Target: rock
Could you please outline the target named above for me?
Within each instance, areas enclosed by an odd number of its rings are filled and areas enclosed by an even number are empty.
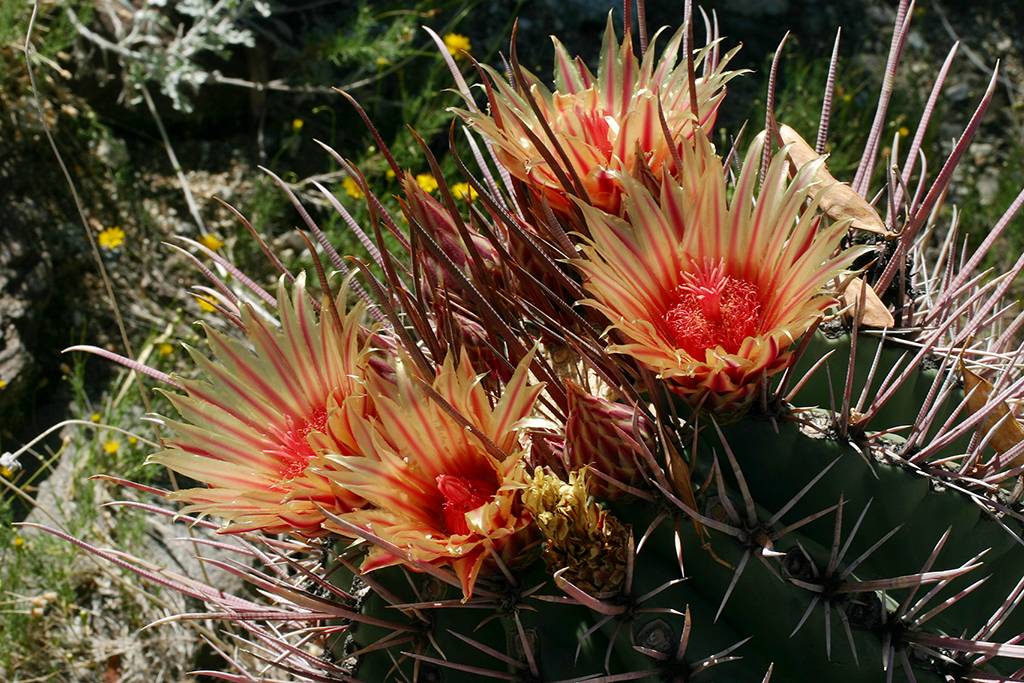
[[[978,178],[976,182],[975,189],[978,195],[979,203],[983,206],[989,206],[994,204],[999,193],[1000,187],[999,172],[994,169],[986,169]]]
[[[94,153],[99,161],[111,168],[121,168],[127,165],[130,161],[129,155],[126,143],[122,139],[111,136],[102,137],[92,145]]]
[[[147,529],[142,547],[134,549],[136,556],[156,565],[198,581],[205,581],[203,563],[196,556],[224,560],[246,560],[243,556],[230,551],[180,540],[184,538],[232,544],[232,539],[201,526],[190,527],[167,516],[148,513],[128,507],[112,507],[107,515],[99,506],[118,500],[135,500],[140,497],[137,491],[101,481],[96,481],[94,501],[85,500],[79,493],[83,480],[102,472],[88,471],[83,455],[89,446],[78,432],[80,428],[72,425],[61,431],[62,442],[66,444],[56,469],[39,487],[35,507],[24,521],[52,526],[56,523],[64,527],[79,514],[77,505],[96,505],[96,521],[91,531],[99,537],[86,541],[103,543],[102,537],[115,530],[114,515],[139,515],[145,517]],[[235,575],[215,567],[205,566],[205,574],[215,588],[231,594],[242,594],[244,582]],[[150,495],[144,502],[172,509],[178,505]]]
[[[946,99],[953,103],[958,103],[966,101],[970,97],[971,91],[970,83],[962,82],[948,87],[945,93]]]
[[[973,158],[973,162],[975,166],[982,167],[988,165],[996,148],[995,144],[988,142],[984,142],[974,141],[968,149]]]
[[[130,562],[174,581],[181,576],[232,595],[249,597],[243,581],[236,575],[196,559],[200,554],[203,558],[247,563],[251,557],[181,538],[232,544],[239,542],[200,526],[190,527],[171,518],[130,507],[100,507],[115,500],[132,500],[174,508],[161,499],[103,481],[92,481],[92,497],[86,495],[85,478],[98,473],[89,471],[84,456],[89,445],[77,426],[70,426],[61,433],[65,445],[56,469],[39,487],[36,505],[24,521],[68,530],[85,542],[103,550],[141,559]],[[198,600],[135,578],[131,572],[81,550],[75,558],[70,574],[80,618],[67,620],[49,634],[66,651],[80,652],[85,666],[103,666],[113,656],[119,657],[118,665],[127,679],[162,681],[184,680],[188,671],[222,665],[187,622],[163,624],[150,630],[138,628],[168,616],[206,610]],[[46,531],[23,526],[22,536],[30,543]],[[144,534],[124,533],[135,526],[136,518],[144,519]],[[128,538],[137,540],[129,547]]]
[[[54,285],[53,268],[49,252],[39,247],[44,243],[38,228],[31,227],[31,222],[19,220],[21,215],[33,209],[32,198],[6,198],[5,220],[0,221],[0,383],[0,429],[9,430],[22,416],[24,399],[38,382],[39,368],[36,354],[40,328],[43,323],[42,314],[52,296]]]

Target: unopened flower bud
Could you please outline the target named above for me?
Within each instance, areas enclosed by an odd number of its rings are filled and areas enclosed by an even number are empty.
[[[596,497],[608,500],[620,499],[627,494],[615,482],[634,487],[643,486],[643,477],[636,465],[637,443],[653,444],[653,431],[648,421],[642,415],[638,416],[634,431],[634,410],[624,405],[593,396],[572,381],[566,381],[569,413],[566,425],[565,456],[568,470],[576,470],[587,467],[597,473],[590,477],[590,493]]]

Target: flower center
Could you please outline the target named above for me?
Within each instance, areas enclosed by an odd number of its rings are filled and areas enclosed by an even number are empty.
[[[577,106],[577,113],[582,130],[582,137],[590,144],[599,149],[606,159],[610,159],[613,151],[613,142],[618,133],[618,123],[602,109],[584,108]]]
[[[445,499],[442,510],[446,530],[448,535],[469,534],[470,531],[464,515],[469,511],[475,509],[489,502],[497,491],[497,487],[489,482],[456,476],[442,474],[436,477],[437,487]]]
[[[288,429],[284,431],[272,430],[280,441],[280,447],[266,450],[279,458],[281,476],[286,479],[293,479],[301,475],[309,463],[316,455],[306,439],[311,431],[325,431],[328,414],[326,408],[321,406],[314,409],[309,419],[286,417]]]
[[[704,268],[692,273],[682,273],[683,282],[674,291],[663,321],[678,346],[700,362],[704,360],[706,350],[722,346],[728,354],[737,353],[744,339],[756,335],[761,306],[756,285],[746,280],[724,275],[724,263],[714,267],[705,261]]]

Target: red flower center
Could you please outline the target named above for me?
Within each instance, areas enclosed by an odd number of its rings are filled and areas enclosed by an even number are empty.
[[[308,464],[316,455],[307,441],[307,437],[311,431],[325,431],[328,414],[325,407],[320,406],[314,409],[309,419],[287,417],[286,420],[290,428],[282,433],[276,433],[281,442],[280,448],[268,449],[267,453],[272,453],[280,458],[280,471],[283,478],[288,479],[293,479],[303,474]]]
[[[442,474],[436,477],[437,487],[445,499],[442,510],[446,532],[450,535],[460,534],[464,535],[470,533],[465,517],[466,512],[477,508],[489,502],[497,491],[497,486],[489,482],[456,476]]]
[[[607,113],[602,109],[589,109],[581,110],[581,107],[577,107],[577,113],[583,129],[583,135],[585,140],[599,149],[606,159],[610,160],[613,151],[612,130]]]
[[[722,346],[728,354],[736,354],[745,338],[756,335],[761,306],[756,285],[746,280],[724,275],[724,264],[712,268],[708,262],[695,273],[681,273],[684,281],[674,291],[663,321],[677,345],[698,361],[704,361],[706,350]]]

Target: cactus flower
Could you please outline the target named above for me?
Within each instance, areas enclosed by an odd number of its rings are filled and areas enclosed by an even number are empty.
[[[376,421],[364,421],[358,440],[364,457],[339,455],[331,458],[339,468],[330,475],[336,484],[354,492],[370,504],[366,507],[341,516],[347,521],[402,549],[411,561],[451,567],[460,580],[466,598],[471,596],[479,574],[492,565],[491,550],[511,566],[529,538],[532,518],[522,508],[517,496],[525,481],[524,447],[521,442],[522,432],[517,423],[529,416],[542,385],[527,386],[529,356],[521,363],[493,408],[465,353],[457,365],[450,355],[431,382],[433,392],[426,391],[415,377],[400,374],[396,384],[380,381],[370,384],[378,412]],[[404,561],[381,546],[374,546],[360,568],[367,572]],[[455,419],[445,408],[455,409],[464,420]]]
[[[683,170],[678,183],[664,174],[659,198],[651,195],[640,183],[624,176],[626,221],[582,204],[592,238],[582,247],[587,258],[572,261],[585,277],[584,288],[594,296],[587,303],[603,313],[625,339],[610,346],[611,351],[630,355],[668,381],[670,387],[691,404],[724,414],[745,409],[763,379],[787,367],[790,360],[789,348],[836,300],[825,292],[826,284],[870,247],[857,247],[835,254],[849,222],[839,222],[821,230],[817,201],[824,190],[812,181],[819,160],[803,166],[790,182],[785,154],[777,154],[767,170],[760,194],[756,193],[764,135],[751,146],[730,200],[722,161],[702,133],[696,134],[694,147],[683,147]]]
[[[556,211],[567,211],[571,205],[559,176],[571,170],[578,176],[592,205],[614,214],[618,212],[622,187],[620,172],[631,173],[641,160],[657,174],[664,165],[675,171],[671,147],[679,148],[693,135],[694,125],[712,126],[725,92],[725,84],[737,73],[724,70],[735,50],[713,65],[713,44],[700,49],[693,58],[695,66],[703,62],[706,69],[696,78],[696,96],[699,112],[692,112],[686,57],[677,65],[684,29],[678,30],[656,61],[653,43],[641,62],[636,58],[629,35],[619,45],[609,15],[596,78],[580,58],[573,60],[564,46],[555,38],[555,93],[550,92],[536,77],[524,70],[528,95],[509,86],[506,80],[490,69],[490,116],[458,109],[456,113],[494,143],[498,157],[514,176],[537,186]],[[527,97],[533,98],[541,115],[571,164],[561,159]],[[659,97],[673,141],[667,142],[657,110]],[[554,168],[538,148],[537,141],[547,148],[560,167]]]
[[[324,476],[334,465],[322,458],[322,451],[355,453],[347,422],[365,420],[369,408],[362,385],[368,354],[358,323],[362,308],[356,307],[342,319],[326,301],[318,323],[300,275],[290,293],[282,282],[277,295],[281,329],[256,314],[249,304],[241,308],[241,319],[252,350],[205,325],[206,337],[219,365],[192,348],[186,347],[207,381],[177,379],[188,395],[167,395],[184,421],[165,421],[175,436],[165,439],[166,450],[151,456],[150,460],[208,485],[174,492],[169,497],[189,503],[184,511],[220,516],[231,523],[224,531],[238,532],[261,529],[269,533],[297,531],[309,536],[319,536],[324,515],[316,506],[340,513],[363,505],[363,501]]]

